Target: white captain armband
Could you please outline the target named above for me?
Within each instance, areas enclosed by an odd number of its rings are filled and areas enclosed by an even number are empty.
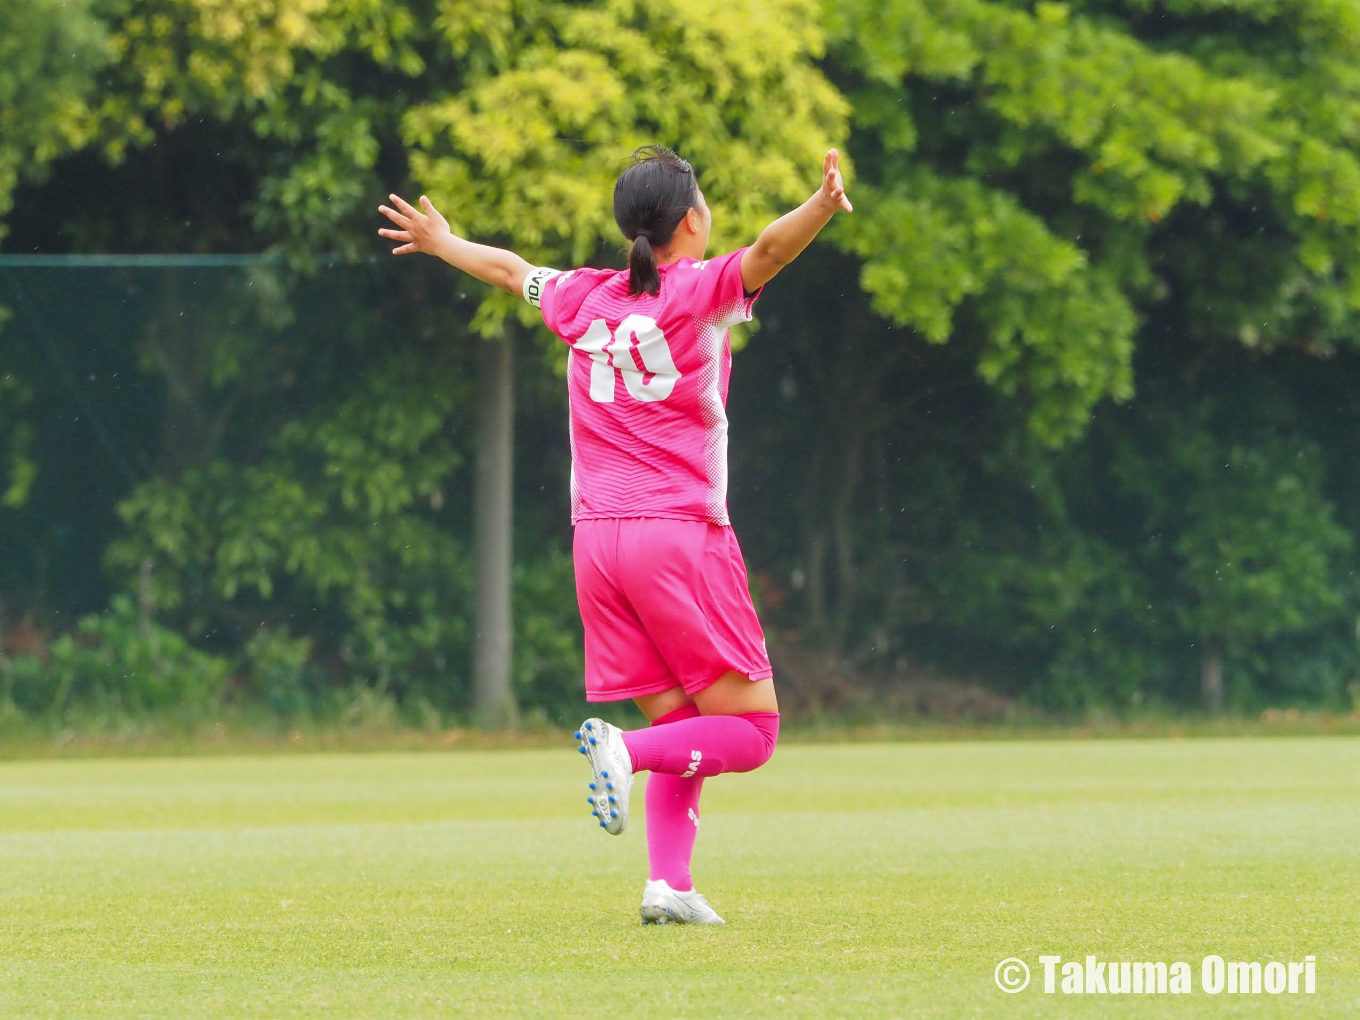
[[[541,300],[544,288],[549,280],[561,275],[560,271],[545,267],[531,269],[525,278],[523,288],[523,296],[527,302],[537,308],[541,308]]]

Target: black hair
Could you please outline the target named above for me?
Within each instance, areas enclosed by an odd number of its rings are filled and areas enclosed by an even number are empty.
[[[656,295],[660,289],[660,278],[655,259],[655,248],[667,246],[688,209],[697,207],[699,200],[698,186],[692,166],[670,149],[657,145],[637,147],[631,155],[628,166],[618,179],[614,189],[614,215],[621,232],[632,244],[629,255],[630,291],[635,296],[645,293]]]

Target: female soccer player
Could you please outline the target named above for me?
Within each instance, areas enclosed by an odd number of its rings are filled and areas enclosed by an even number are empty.
[[[650,873],[640,911],[643,923],[724,923],[693,886],[689,866],[699,821],[698,806],[704,777],[755,770],[772,756],[779,729],[778,707],[763,634],[750,597],[746,569],[727,514],[727,399],[731,362],[729,326],[748,320],[763,285],[800,254],[838,210],[851,211],[834,148],[825,157],[821,187],[806,203],[767,226],[753,245],[704,261],[712,219],[690,164],[667,149],[650,145],[636,150],[614,189],[614,218],[631,247],[627,270],[535,268],[512,252],[458,238],[428,198],[421,196],[419,210],[395,195],[379,210],[394,224],[378,233],[399,243],[393,254],[425,252],[530,302],[571,350],[568,372],[576,585],[585,634],[587,701],[635,700],[652,727],[626,732],[593,716],[575,734],[591,768],[591,813],[611,835],[625,830],[634,774],[650,770],[645,796]]]

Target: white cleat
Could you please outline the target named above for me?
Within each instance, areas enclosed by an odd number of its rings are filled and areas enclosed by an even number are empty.
[[[703,895],[693,890],[685,892],[675,890],[664,880],[650,880],[646,883],[640,913],[643,924],[689,923],[694,924],[725,924],[724,920],[711,907]]]
[[[597,718],[586,719],[574,735],[580,742],[580,752],[587,757],[592,769],[591,795],[588,799],[594,815],[609,834],[619,835],[623,832],[628,822],[629,797],[634,777],[629,753],[623,742],[622,730]]]

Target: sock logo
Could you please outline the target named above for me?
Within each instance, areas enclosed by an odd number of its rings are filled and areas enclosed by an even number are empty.
[[[695,774],[700,764],[702,757],[702,753],[697,750],[691,750],[691,763],[689,769],[685,772],[681,774],[681,778],[689,777]]]
[[[687,814],[696,829],[699,827],[699,817],[692,807],[687,810]]]

